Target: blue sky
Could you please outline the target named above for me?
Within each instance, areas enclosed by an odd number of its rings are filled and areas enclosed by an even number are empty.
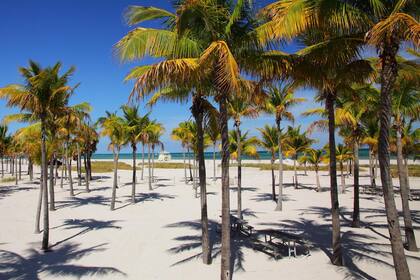
[[[150,58],[128,65],[120,63],[113,53],[113,45],[128,32],[131,28],[125,24],[122,16],[124,9],[130,5],[157,6],[163,8],[171,9],[170,1],[157,0],[153,1],[101,0],[74,0],[70,1],[44,0],[0,0],[0,35],[1,40],[0,69],[0,87],[13,83],[18,83],[22,82],[18,72],[18,67],[27,65],[30,58],[45,66],[61,61],[65,70],[74,64],[76,71],[71,83],[81,83],[72,101],[73,104],[88,101],[93,107],[92,117],[94,121],[104,114],[105,110],[112,111],[118,110],[120,106],[128,101],[128,96],[132,89],[132,84],[123,82],[124,77],[132,66],[151,63]],[[151,116],[164,124],[166,131],[163,140],[166,150],[174,152],[181,150],[179,144],[170,140],[169,133],[180,122],[190,118],[189,106],[168,103],[155,105]],[[305,128],[314,118],[303,118],[298,115],[309,108],[316,106],[313,102],[313,92],[309,90],[300,90],[295,94],[300,97],[306,97],[308,101],[293,109],[296,116],[296,124]],[[263,115],[255,120],[243,120],[243,130],[249,129],[252,135],[258,135],[256,128],[268,123],[273,124],[272,116]],[[4,101],[0,100],[0,120],[6,115],[17,111],[6,107]],[[318,146],[322,146],[327,139],[325,133],[314,133],[313,137],[320,140]],[[98,147],[98,152],[106,152],[107,140],[103,138]],[[9,128],[13,131],[23,125],[19,124],[11,124]],[[256,1],[258,8],[271,1]],[[158,27],[157,23],[150,23],[142,26]],[[286,48],[294,49],[293,45]]]

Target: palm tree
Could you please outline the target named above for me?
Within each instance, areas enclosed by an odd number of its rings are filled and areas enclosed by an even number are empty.
[[[314,169],[316,174],[316,178],[317,192],[321,191],[321,189],[319,177],[319,170],[320,164],[324,162],[325,160],[324,150],[318,149],[314,149],[310,148],[306,150],[305,157],[308,163],[314,166]]]
[[[161,57],[167,59],[156,64],[138,67],[133,70],[129,77],[136,79],[135,92],[141,96],[148,92],[152,92],[157,89],[172,88],[171,92],[188,91],[194,90],[193,114],[201,130],[200,120],[201,116],[194,113],[199,111],[205,99],[205,93],[211,94],[219,105],[220,120],[222,165],[222,249],[221,279],[231,279],[230,252],[230,224],[228,131],[227,123],[228,119],[227,100],[230,95],[239,93],[242,85],[240,81],[240,66],[251,71],[249,64],[257,65],[254,60],[245,58],[255,57],[253,51],[258,47],[258,41],[252,35],[256,22],[251,15],[251,9],[248,1],[238,1],[234,6],[230,1],[210,2],[205,0],[180,2],[177,6],[176,14],[156,8],[134,7],[129,12],[130,23],[136,24],[148,19],[166,19],[170,26],[166,30],[137,28],[119,42],[117,46],[123,59],[130,60],[144,57],[146,55]],[[200,155],[200,178],[204,178],[204,157]],[[209,263],[209,253],[203,255],[204,263]],[[201,192],[205,190],[205,183],[200,180]],[[201,142],[202,134],[198,133]],[[202,199],[206,197],[204,192]]]
[[[259,109],[257,105],[254,100],[250,100],[248,95],[248,100],[241,96],[235,96],[229,100],[228,105],[228,114],[230,115],[234,122],[235,131],[236,135],[236,155],[235,157],[237,161],[237,183],[238,189],[237,193],[238,197],[238,204],[237,215],[239,219],[242,219],[242,188],[242,175],[241,160],[243,147],[241,141],[242,139],[240,126],[242,117],[257,118]]]
[[[402,135],[407,117],[415,120],[420,118],[420,106],[418,102],[420,95],[418,88],[419,83],[417,77],[417,81],[408,80],[400,76],[395,85],[392,97],[393,127],[396,134],[396,140],[397,162],[400,185],[400,192],[402,201],[405,230],[405,232],[407,243],[407,249],[410,251],[418,251],[414,233],[409,205],[409,192],[410,194],[408,179],[407,169],[406,169],[403,161],[404,157],[403,152]]]
[[[187,184],[186,155],[185,151],[189,154],[189,148],[191,144],[193,136],[190,131],[189,128],[189,122],[180,122],[178,126],[172,130],[171,136],[173,140],[180,141],[183,151],[183,156],[184,174],[184,178],[185,184]],[[192,180],[192,175],[190,163],[189,164],[190,173],[190,177]],[[189,155],[188,156],[189,159]]]
[[[289,126],[286,133],[287,136],[285,142],[286,151],[285,152],[286,156],[290,156],[293,158],[294,166],[294,184],[297,189],[298,185],[297,169],[296,162],[298,159],[299,153],[303,153],[307,149],[309,148],[314,141],[307,136],[307,132],[300,132],[301,127],[299,126],[295,128]]]
[[[291,38],[310,28],[317,28],[323,30],[337,28],[343,33],[366,32],[368,43],[377,47],[381,63],[380,81],[381,85],[381,91],[380,132],[378,150],[384,196],[387,205],[386,210],[389,223],[389,229],[396,274],[398,279],[410,279],[410,274],[404,252],[398,220],[398,216],[393,195],[392,184],[390,172],[389,135],[391,115],[391,97],[398,71],[396,58],[401,42],[410,41],[418,46],[420,33],[418,29],[417,14],[417,7],[415,1],[405,1],[401,0],[389,1],[382,0],[374,1],[333,1],[326,6],[322,0],[312,1],[300,0],[296,1],[280,1],[270,4],[263,12],[272,19],[260,28],[259,32],[263,40],[286,38]]]
[[[152,179],[154,179],[154,165],[155,153],[156,145],[158,148],[159,146],[162,151],[164,149],[164,145],[162,141],[160,139],[163,134],[165,130],[162,125],[162,124],[155,122],[153,122],[153,126],[149,131],[148,142],[151,147],[152,151]]]
[[[147,123],[148,121],[148,114],[143,117],[140,116],[138,107],[123,105],[122,108],[127,129],[128,129],[127,133],[132,150],[133,163],[132,180],[132,203],[135,203],[136,183],[136,173],[137,167],[136,163],[137,151],[137,144],[139,141],[139,135],[141,136],[142,131]]]
[[[4,176],[4,159],[8,145],[8,144],[10,141],[10,135],[8,135],[8,127],[5,125],[0,125],[0,149],[1,167],[1,173],[3,178]]]
[[[238,181],[240,180],[241,172],[240,168],[239,168],[241,160],[240,157],[243,155],[254,158],[258,158],[259,156],[257,150],[257,146],[259,142],[256,137],[248,137],[249,132],[247,131],[243,135],[237,126],[237,131],[230,131],[229,136],[229,150],[231,159],[236,159],[238,166]],[[238,183],[238,198],[237,217],[242,220],[242,209],[241,188],[241,184]]]
[[[267,113],[274,114],[277,128],[279,131],[279,136],[281,136],[281,121],[284,120],[294,121],[293,115],[290,111],[290,108],[300,103],[305,101],[307,99],[301,98],[294,98],[294,86],[290,83],[285,84],[281,84],[277,87],[271,87],[269,88],[267,101],[264,109]],[[283,181],[283,157],[281,147],[281,145],[279,144],[280,149],[279,150],[279,198],[277,201],[276,211],[282,211],[282,203]],[[281,139],[279,137],[278,142],[281,143]]]
[[[110,209],[113,211],[115,207],[116,192],[118,180],[118,167],[119,153],[122,146],[126,144],[127,138],[126,132],[127,132],[126,124],[122,118],[113,113],[106,112],[106,117],[101,117],[98,121],[102,128],[101,135],[104,136],[108,136],[110,140],[109,148],[112,149],[114,160],[114,174],[112,191],[112,195]]]
[[[211,141],[213,146],[213,181],[216,181],[216,149],[218,141],[220,141],[220,132],[218,126],[217,118],[212,120],[215,120],[210,122],[209,122],[207,126],[206,127],[206,133],[208,137]]]
[[[278,134],[280,133],[277,127],[273,126],[265,125],[264,128],[257,129],[260,131],[261,135],[260,146],[264,148],[266,150],[270,152],[271,156],[271,162],[272,184],[272,197],[273,201],[276,201],[275,184],[274,165],[276,157],[276,152],[278,152],[278,140],[280,136]]]
[[[344,193],[345,191],[345,184],[344,167],[344,163],[353,157],[353,154],[351,150],[347,147],[342,144],[340,144],[336,146],[336,157],[339,164],[341,181],[341,193]]]
[[[24,112],[26,119],[41,121],[41,159],[42,179],[41,186],[43,190],[44,227],[43,231],[42,250],[48,251],[49,229],[48,200],[47,180],[48,176],[47,165],[47,157],[46,142],[48,126],[48,119],[56,112],[58,108],[53,106],[60,102],[56,100],[63,100],[63,96],[68,96],[72,88],[66,85],[75,68],[71,68],[61,76],[59,73],[62,64],[58,63],[51,67],[43,68],[37,63],[30,61],[28,68],[21,67],[19,70],[25,81],[25,85],[10,85],[0,89],[0,98],[6,98],[8,107],[18,107]]]

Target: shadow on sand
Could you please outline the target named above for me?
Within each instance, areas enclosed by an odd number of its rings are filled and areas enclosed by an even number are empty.
[[[33,280],[42,279],[42,274],[50,275],[54,278],[63,277],[73,277],[77,278],[93,276],[103,276],[113,274],[126,275],[125,273],[113,267],[85,266],[71,264],[72,261],[78,260],[89,254],[106,250],[104,247],[107,244],[101,244],[84,249],[80,249],[79,244],[71,243],[59,247],[52,251],[47,253],[37,251],[33,249],[29,249],[26,257],[10,251],[0,250],[0,274],[2,279],[16,279]]]
[[[92,219],[66,219],[61,226],[55,228],[62,228],[71,230],[72,229],[78,229],[82,230],[73,235],[55,243],[55,244],[49,247],[52,248],[60,244],[91,231],[95,230],[108,229],[121,229],[121,227],[114,224],[120,221],[118,220],[114,220],[104,221]]]
[[[23,191],[29,191],[37,188],[33,187],[24,187],[18,186],[12,185],[14,186],[0,186],[0,199],[2,199],[15,193]]]

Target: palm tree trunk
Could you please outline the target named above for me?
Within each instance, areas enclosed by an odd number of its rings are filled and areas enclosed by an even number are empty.
[[[345,193],[345,183],[344,168],[343,163],[341,160],[339,164],[340,166],[341,182],[341,193]]]
[[[398,172],[400,185],[400,191],[402,202],[403,213],[405,229],[405,234],[407,242],[407,247],[406,245],[407,250],[412,251],[418,251],[412,223],[410,207],[409,206],[409,190],[407,186],[408,178],[407,170],[404,165],[403,160],[402,146],[401,137],[401,131],[399,127],[397,127],[396,132],[397,159]]]
[[[210,264],[211,262],[210,240],[209,235],[208,223],[207,202],[206,178],[206,174],[204,152],[204,141],[203,118],[203,111],[201,107],[202,101],[200,97],[195,97],[193,103],[193,107],[192,111],[196,122],[197,128],[197,151],[200,193],[201,218],[202,242],[202,258],[204,264]]]
[[[294,184],[296,190],[298,187],[298,181],[297,168],[296,164],[297,158],[297,151],[293,161],[294,165]]]
[[[84,164],[85,168],[85,182],[86,192],[90,192],[89,185],[90,181],[89,183],[89,170],[87,162],[87,155],[88,151],[86,151],[83,155]]]
[[[22,180],[21,173],[22,175],[22,158],[23,157],[19,156],[19,180]]]
[[[230,235],[230,205],[229,182],[229,157],[230,159],[229,150],[228,127],[227,98],[226,95],[221,95],[219,102],[221,141],[222,148],[221,151],[221,160],[222,172],[221,176],[222,184],[222,225],[221,248],[221,280],[230,280],[232,276],[231,273],[231,255],[230,242],[231,244]]]
[[[411,199],[412,201],[412,197],[410,189],[409,171],[408,166],[408,161],[407,157],[403,157],[404,163],[404,167],[406,171],[407,177],[407,187],[410,201]]]
[[[144,143],[142,143],[142,163],[141,178],[142,182],[144,179],[144,174],[145,160],[144,156],[145,154],[145,150]]]
[[[152,160],[152,179],[154,183],[154,179],[155,163],[155,148],[153,144],[152,147],[152,156],[151,154]]]
[[[115,204],[116,194],[118,175],[118,167],[119,147],[115,148],[116,147],[113,147],[114,161],[114,174],[112,190],[111,204],[111,208],[112,212],[115,208]]]
[[[152,177],[151,168],[150,151],[150,144],[146,144],[148,145],[148,180],[149,190],[153,190],[152,187]]]
[[[28,162],[29,175],[31,183],[33,180],[33,163],[31,157],[29,157]]]
[[[193,183],[192,181],[193,185],[193,188],[195,192],[195,198],[199,197],[198,196],[197,188],[198,190],[198,188],[196,180],[197,176],[196,171],[197,170],[196,167],[196,156],[194,152],[193,159]]]
[[[68,173],[69,185],[70,192],[70,196],[74,196],[73,182],[72,178],[72,174],[71,165],[72,157],[69,157],[68,152],[69,143],[67,140],[66,147],[66,160]]]
[[[213,181],[216,181],[216,141],[213,145]]]
[[[62,157],[63,165],[62,163],[61,169],[60,184],[60,188],[63,188],[64,180],[64,172],[66,164],[65,163],[65,159],[66,158]]]
[[[136,167],[137,149],[136,143],[132,143],[133,158],[132,181],[132,192],[131,196],[132,200],[132,203],[135,203],[136,189],[136,172],[137,168]]]
[[[187,183],[187,172],[186,161],[186,157],[185,150],[183,147],[183,157],[184,173],[184,181],[186,185]]]
[[[353,206],[352,227],[360,228],[360,222],[359,191],[359,145],[356,139],[354,142],[353,155],[354,153],[354,200],[353,198],[354,206]]]
[[[78,181],[78,186],[81,186],[82,185],[81,182],[82,177],[81,172],[81,159],[79,143],[76,143],[77,151],[77,165]]]
[[[192,168],[191,164],[190,155],[189,147],[187,145],[187,151],[188,161],[189,169],[190,177],[190,181],[193,181],[192,169],[190,168]]]
[[[273,152],[271,162],[271,169],[272,185],[272,200],[275,201],[276,201],[275,183],[274,166],[275,160],[275,156]]]
[[[382,67],[380,75],[381,79],[380,117],[380,125],[379,138],[378,153],[380,172],[387,218],[394,264],[397,280],[406,280],[411,279],[411,277],[404,251],[399,222],[394,196],[391,174],[390,173],[390,161],[389,142],[390,124],[392,112],[391,101],[391,96],[392,92],[398,72],[396,57],[398,50],[398,43],[393,42],[393,38],[389,41],[383,42],[380,52],[380,58]]]
[[[316,178],[317,192],[320,192],[321,190],[319,175],[318,168],[315,169],[316,174]]]
[[[374,174],[374,165],[373,154],[371,146],[369,146],[369,166],[370,184],[372,189],[375,188],[376,188],[376,186]]]
[[[334,106],[335,98],[335,93],[327,93],[326,98],[326,109],[328,113],[329,144],[329,149],[330,159],[329,163],[330,177],[331,208],[332,220],[332,247],[333,249],[332,260],[331,260],[334,265],[340,266],[343,264],[342,260],[342,256],[340,230],[339,205],[337,187],[336,155],[335,132],[335,110]]]
[[[88,155],[87,153],[87,165],[89,172],[89,179],[91,182],[92,178],[92,168],[91,161],[92,151],[89,151]]]
[[[237,165],[238,163],[237,170],[238,174],[237,175],[237,188],[238,186],[237,195],[237,217],[242,220],[242,194],[241,181],[242,177],[241,160],[241,150],[242,148],[241,139],[240,122],[238,122],[236,126],[237,146]]]
[[[17,155],[14,160],[15,162],[15,184],[18,185],[18,164]]]
[[[43,190],[43,176],[42,165],[41,167],[40,186],[39,192],[38,201],[36,212],[35,223],[35,228],[34,233],[36,234],[40,233],[40,217],[42,204]]]
[[[49,247],[49,222],[48,199],[48,188],[47,184],[48,172],[47,158],[46,141],[46,127],[45,120],[41,118],[41,159],[42,183],[41,181],[43,196],[43,233],[42,246],[42,250],[47,251]]]
[[[54,164],[53,164],[55,160],[55,152],[54,152],[52,157],[50,160],[50,166],[49,164],[50,169],[49,186],[50,204],[50,211],[55,211],[55,206],[54,187]]]

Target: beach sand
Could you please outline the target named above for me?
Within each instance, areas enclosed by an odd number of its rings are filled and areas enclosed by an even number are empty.
[[[212,162],[207,160],[208,194],[208,209],[214,257],[212,265],[203,265],[200,257],[201,247],[200,199],[195,197],[192,185],[183,183],[183,170],[155,169],[157,180],[153,185],[153,191],[148,190],[147,181],[140,181],[137,186],[137,204],[130,204],[131,185],[131,171],[119,171],[116,211],[109,211],[112,181],[112,173],[94,174],[97,179],[91,182],[91,193],[86,193],[83,186],[78,186],[75,179],[75,198],[70,198],[67,183],[63,189],[56,185],[56,211],[50,213],[50,242],[53,251],[44,254],[40,249],[42,234],[34,234],[34,221],[39,189],[39,184],[29,183],[27,175],[17,188],[13,183],[0,183],[0,279],[116,279],[218,279],[220,271],[220,237],[216,230],[216,223],[220,223],[221,205],[221,193],[220,180],[212,182]],[[271,172],[250,168],[243,168],[243,199],[244,219],[257,230],[270,228],[288,230],[303,234],[311,246],[311,256],[290,257],[286,255],[277,260],[266,254],[253,249],[249,238],[233,236],[232,241],[233,279],[395,279],[384,209],[383,197],[361,193],[360,201],[362,228],[350,228],[353,200],[352,177],[346,178],[348,186],[346,194],[339,194],[341,213],[341,232],[345,266],[339,267],[331,265],[329,260],[331,235],[329,178],[326,172],[320,172],[321,184],[325,191],[319,193],[315,191],[315,172],[308,172],[308,176],[298,176],[302,187],[296,190],[291,186],[293,171],[285,171],[284,212],[274,212],[275,204],[271,199]],[[420,279],[420,253],[406,252],[413,279]],[[410,201],[417,242],[420,247],[420,201]],[[231,209],[235,211],[237,198],[236,185],[232,185],[231,198]],[[411,178],[411,188],[420,189],[420,178]],[[369,177],[362,171],[361,185],[369,185]],[[396,194],[397,207],[401,210],[401,198]],[[231,168],[231,177],[235,177],[237,168]]]

